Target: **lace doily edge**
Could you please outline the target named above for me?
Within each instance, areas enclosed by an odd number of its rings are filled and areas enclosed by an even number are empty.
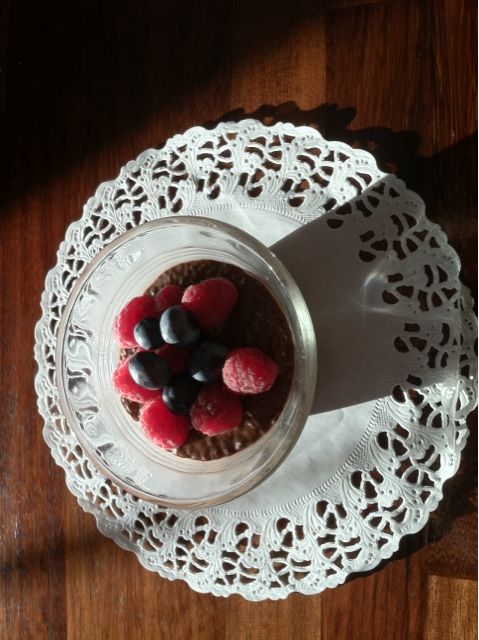
[[[94,194],[85,204],[81,218],[71,223],[67,229],[64,239],[57,250],[57,263],[47,274],[41,301],[42,316],[35,326],[35,359],[37,366],[35,381],[38,409],[44,420],[43,436],[57,465],[64,469],[67,486],[85,512],[92,514],[95,518],[98,529],[104,535],[114,540],[120,547],[134,552],[142,566],[170,580],[180,579],[187,583],[189,587],[196,591],[224,597],[237,594],[249,600],[261,600],[266,599],[277,600],[286,598],[292,591],[311,595],[342,584],[349,575],[359,573],[361,569],[339,572],[330,578],[318,590],[301,589],[299,584],[294,588],[283,587],[256,597],[248,597],[248,590],[246,585],[230,585],[227,591],[212,584],[202,590],[194,581],[188,579],[192,575],[171,572],[161,567],[150,566],[136,550],[134,546],[115,536],[116,532],[102,514],[95,512],[95,506],[84,499],[76,488],[69,475],[69,468],[56,449],[56,444],[48,437],[52,430],[49,426],[50,416],[42,396],[43,391],[41,383],[42,365],[44,358],[40,348],[42,328],[48,311],[46,291],[53,285],[54,276],[64,254],[65,247],[71,242],[77,225],[90,216],[92,207],[101,197],[104,191],[113,185],[123,172],[131,169],[151,153],[156,153],[167,146],[191,141],[197,135],[209,134],[228,127],[261,127],[273,132],[276,128],[285,127],[296,135],[301,134],[324,139],[316,129],[307,126],[297,127],[289,123],[279,123],[269,126],[255,120],[244,120],[238,123],[220,123],[214,130],[208,130],[201,126],[192,128],[183,134],[178,134],[169,139],[160,149],[147,149],[124,167],[115,179],[101,183]],[[441,486],[437,488],[437,500],[425,508],[419,521],[411,524],[409,531],[381,550],[372,562],[363,571],[373,569],[396,552],[404,535],[413,535],[424,527],[431,513],[437,509],[443,497],[444,483],[456,473],[460,463],[461,453],[467,441],[469,430],[464,419],[464,434],[461,442],[457,444],[455,464],[447,470]],[[400,185],[405,195],[424,205],[421,197],[408,189],[403,181],[395,176],[395,180]],[[370,153],[360,150],[360,154],[376,167],[376,161]],[[334,140],[335,149],[343,148],[350,153],[352,148]],[[463,289],[472,301],[472,296],[469,289],[462,284]],[[454,249],[448,244],[449,249],[458,257]],[[447,237],[443,230],[437,225],[443,235]],[[387,175],[378,171],[378,175]]]
[[[118,546],[127,551],[133,552],[141,565],[147,570],[158,574],[162,578],[172,581],[180,580],[186,583],[188,587],[198,593],[209,594],[219,597],[227,598],[233,595],[238,595],[249,601],[276,600],[284,600],[292,593],[300,593],[304,595],[317,595],[326,589],[330,589],[344,584],[348,577],[353,575],[359,578],[362,573],[368,573],[377,568],[382,562],[391,558],[399,548],[401,542],[407,536],[414,535],[421,531],[427,523],[431,514],[437,510],[444,496],[444,484],[456,474],[461,460],[463,450],[467,442],[470,431],[465,420],[463,426],[464,436],[457,447],[455,463],[447,472],[434,503],[424,507],[420,520],[411,524],[409,531],[398,538],[393,538],[390,545],[379,550],[378,554],[366,567],[355,569],[351,571],[343,571],[329,577],[321,587],[315,590],[285,587],[256,596],[252,596],[248,591],[247,585],[230,585],[228,592],[213,584],[202,589],[195,581],[190,579],[195,574],[169,572],[160,566],[154,567],[148,564],[138,551],[134,544],[130,544],[122,538],[118,537],[115,527],[110,526],[110,521],[95,510],[95,506],[83,498],[72,481],[68,471],[68,467],[54,446],[49,437],[48,421],[46,419],[43,431],[43,437],[51,452],[54,462],[64,471],[66,486],[84,512],[93,516],[98,530],[101,534],[110,539]]]

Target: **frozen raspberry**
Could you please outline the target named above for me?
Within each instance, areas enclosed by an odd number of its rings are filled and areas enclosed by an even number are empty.
[[[164,311],[170,307],[180,304],[182,296],[182,289],[177,285],[166,285],[156,294],[155,299],[156,304],[158,311],[160,314]]]
[[[276,363],[267,356],[261,350],[254,348],[238,348],[230,353],[226,359],[222,372],[224,384],[232,391],[242,394],[258,394],[268,391],[274,383],[278,372],[278,367]]]
[[[181,302],[186,309],[195,315],[199,323],[204,329],[208,329],[220,326],[224,322],[235,305],[238,298],[238,291],[232,282],[221,277],[207,279],[196,285],[192,285],[185,290]]]
[[[157,445],[166,449],[173,449],[182,445],[187,438],[190,427],[190,421],[188,415],[177,415],[171,412],[166,405],[161,397],[144,405],[140,413],[140,423],[145,434],[149,438]]]
[[[115,320],[113,330],[113,336],[121,347],[131,347],[138,346],[134,336],[134,328],[140,321],[147,317],[157,315],[156,306],[154,300],[151,296],[146,295],[132,298],[118,315]]]
[[[160,391],[158,390],[147,389],[137,384],[131,376],[128,366],[129,359],[125,359],[119,362],[113,374],[113,386],[117,393],[129,400],[142,403],[152,400],[159,397]]]
[[[174,374],[184,372],[187,368],[187,361],[191,348],[187,347],[180,347],[176,345],[166,344],[154,352],[166,362],[170,371]]]
[[[200,392],[190,411],[191,422],[194,428],[207,435],[212,436],[234,429],[240,425],[243,417],[243,411],[240,399],[229,391],[220,383],[205,386]]]

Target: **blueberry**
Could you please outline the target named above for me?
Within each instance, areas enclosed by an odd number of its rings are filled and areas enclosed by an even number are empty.
[[[193,349],[188,358],[188,369],[192,377],[196,380],[203,383],[210,383],[218,381],[221,377],[221,371],[226,357],[228,353],[228,348],[218,342],[206,340],[201,342]]]
[[[196,318],[181,305],[176,305],[169,308],[161,314],[160,325],[161,335],[166,343],[184,347],[192,345],[198,338],[201,331]]]
[[[158,318],[148,317],[140,321],[134,328],[134,338],[139,346],[145,349],[155,349],[163,345],[164,341],[161,334]]]
[[[169,385],[164,387],[162,394],[162,399],[171,412],[177,415],[186,415],[195,400],[202,385],[198,382],[194,380],[187,374],[182,374],[175,377]]]
[[[171,374],[166,363],[159,356],[152,352],[148,351],[142,351],[135,354],[129,361],[128,368],[131,376],[136,383],[145,388],[150,389],[159,389],[164,387],[169,382]]]

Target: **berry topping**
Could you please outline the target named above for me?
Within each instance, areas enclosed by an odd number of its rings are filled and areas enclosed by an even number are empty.
[[[165,404],[161,397],[144,405],[140,413],[140,423],[146,436],[150,438],[156,445],[166,449],[171,449],[181,446],[187,438],[190,427],[190,422],[188,416],[182,416],[173,414]]]
[[[135,382],[131,376],[128,365],[128,359],[125,359],[119,362],[113,374],[113,386],[117,393],[127,399],[134,402],[146,402],[154,399],[158,397],[159,393],[157,390],[146,389]]]
[[[196,400],[192,406],[190,412],[191,421],[194,428],[207,435],[212,436],[234,429],[239,426],[242,420],[243,414],[240,398],[229,391],[220,383],[206,386],[201,390]]]
[[[207,279],[198,284],[188,287],[183,294],[182,301],[183,306],[196,316],[197,320],[204,329],[209,329],[222,325],[237,302],[238,296],[238,291],[231,281],[221,277],[217,277]]]
[[[157,309],[160,314],[164,311],[170,307],[180,304],[182,296],[182,289],[177,285],[166,285],[156,294],[155,299]]]
[[[146,295],[132,298],[128,303],[121,311],[115,319],[113,330],[113,336],[121,347],[133,347],[137,345],[134,335],[134,328],[141,320],[149,316],[153,316],[157,313],[155,303],[151,296]]]
[[[222,343],[206,340],[197,344],[191,352],[188,358],[188,369],[192,377],[196,380],[203,383],[210,383],[219,381],[221,378],[221,373],[224,362],[229,350]]]
[[[181,374],[172,380],[170,384],[164,387],[162,394],[163,401],[171,412],[177,415],[187,415],[191,406],[195,400],[201,387],[200,383],[194,380],[187,374]]]
[[[170,376],[170,372],[166,363],[157,355],[150,351],[139,351],[129,359],[128,366],[131,376],[137,384],[148,389],[161,389],[169,382]]]
[[[142,320],[135,326],[133,331],[136,342],[139,346],[145,349],[155,349],[161,346],[164,342],[161,335],[159,323],[159,319],[154,317],[147,317]]]
[[[254,348],[238,348],[230,353],[225,362],[223,369],[223,381],[230,390],[242,394],[258,394],[268,391],[274,383],[278,372],[278,367],[276,363],[267,356],[261,350]]]
[[[200,334],[200,328],[194,316],[181,305],[175,305],[163,312],[160,321],[160,327],[162,336],[165,342],[169,344],[174,344],[181,347],[189,346],[197,340]]]
[[[180,347],[176,345],[166,344],[154,352],[158,354],[158,356],[164,360],[173,374],[180,373],[187,370],[187,360],[191,349],[187,347]]]

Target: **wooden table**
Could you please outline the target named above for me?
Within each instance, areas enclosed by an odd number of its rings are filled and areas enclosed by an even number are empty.
[[[0,637],[9,639],[50,638],[155,638],[328,639],[387,638],[467,639],[476,637],[476,498],[477,446],[475,423],[457,476],[446,484],[444,500],[424,531],[404,540],[398,553],[376,571],[348,580],[344,586],[314,597],[293,595],[283,602],[250,603],[237,596],[224,600],[192,592],[183,582],[171,583],[142,569],[133,555],[121,550],[97,532],[92,517],[83,513],[65,486],[63,473],[54,463],[41,437],[42,422],[35,408],[33,335],[45,273],[54,264],[57,245],[99,182],[113,178],[125,162],[189,126],[251,116],[317,126],[325,136],[370,149],[383,169],[395,172],[425,198],[429,218],[442,225],[463,261],[462,280],[476,290],[476,14],[473,0],[362,1],[358,0],[245,0],[241,2],[103,2],[33,3],[17,0],[0,12],[7,20],[3,27],[1,86],[3,99],[0,235],[1,240],[0,305],[1,507],[1,581]]]

